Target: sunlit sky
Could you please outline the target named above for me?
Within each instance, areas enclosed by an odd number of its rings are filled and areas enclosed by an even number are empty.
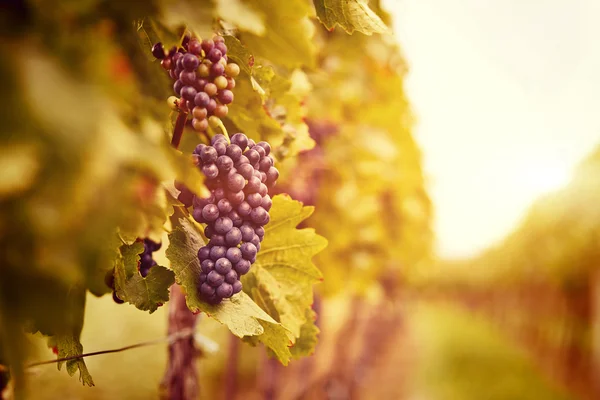
[[[574,167],[600,139],[600,0],[388,0],[383,3],[395,16],[394,27],[410,66],[406,89],[417,118],[416,137],[423,150],[429,190],[436,207],[435,227],[439,255],[446,257],[462,257],[475,254],[503,237],[516,226],[536,197],[565,183]]]

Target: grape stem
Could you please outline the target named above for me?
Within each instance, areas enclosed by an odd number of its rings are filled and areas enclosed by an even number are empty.
[[[171,144],[176,150],[179,147],[187,118],[187,113],[180,111],[177,118],[175,125],[171,142]]]

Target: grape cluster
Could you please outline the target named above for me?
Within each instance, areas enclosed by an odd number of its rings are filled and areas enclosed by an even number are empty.
[[[232,90],[235,86],[235,78],[241,72],[238,64],[227,62],[227,47],[222,36],[216,35],[211,39],[201,40],[197,38],[186,36],[180,49],[172,47],[169,52],[165,52],[163,45],[159,42],[153,46],[152,53],[157,59],[161,59],[161,64],[174,82],[173,87],[176,96],[180,98],[179,107],[185,111],[191,111],[192,121],[192,127],[197,131],[202,132],[206,131],[209,125],[216,127],[220,125],[222,120],[228,113],[228,106],[233,100],[234,96]]]
[[[157,261],[153,260],[152,253],[160,249],[162,242],[155,242],[149,239],[143,239],[144,247],[144,252],[140,256],[139,270],[142,277],[146,277],[148,274],[151,267],[157,265]]]
[[[270,145],[266,142],[256,143],[240,132],[231,137],[231,143],[222,135],[214,135],[210,145],[199,144],[194,151],[194,157],[198,166],[206,177],[206,186],[212,191],[209,198],[194,196],[192,201],[193,209],[192,216],[197,222],[207,224],[204,232],[209,241],[207,245],[199,249],[198,256],[202,271],[199,278],[198,287],[201,297],[211,303],[217,303],[241,291],[242,287],[240,277],[248,272],[255,260],[265,233],[264,227],[270,220],[269,211],[273,203],[268,193],[274,185],[279,175],[270,152]]]

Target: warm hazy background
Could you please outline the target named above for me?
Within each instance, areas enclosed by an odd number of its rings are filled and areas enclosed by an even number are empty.
[[[600,36],[600,2],[596,0],[506,0],[502,1],[482,0],[388,0],[383,3],[394,15],[394,28],[404,50],[410,69],[407,81],[407,92],[418,119],[414,134],[423,150],[425,166],[429,179],[429,189],[436,208],[435,228],[439,255],[447,257],[470,256],[499,240],[513,229],[534,199],[543,192],[559,187],[567,181],[573,168],[600,140],[600,47],[597,40]]]

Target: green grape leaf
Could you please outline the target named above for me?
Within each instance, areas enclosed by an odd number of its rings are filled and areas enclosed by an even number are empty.
[[[313,309],[306,309],[306,322],[301,326],[300,335],[291,349],[292,356],[296,359],[311,355],[315,350],[318,340],[318,335],[320,332],[319,328],[315,324],[316,314]]]
[[[318,268],[311,262],[311,258],[327,246],[327,240],[315,233],[313,229],[296,229],[297,225],[312,214],[314,207],[303,207],[302,203],[292,200],[288,195],[278,195],[273,198],[273,206],[270,212],[272,221],[265,227],[265,237],[255,264],[243,281],[245,291],[251,295],[252,299],[293,334],[292,344],[301,336],[302,328],[307,321],[307,310],[311,307],[313,300],[313,285],[322,280],[322,275]]]
[[[177,282],[185,292],[187,306],[193,313],[203,312],[228,327],[233,334],[239,337],[268,334],[269,338],[279,323],[266,313],[243,292],[233,296],[232,298],[217,305],[208,304],[201,299],[196,285],[201,269],[197,254],[200,247],[204,246],[205,244],[197,224],[179,212],[174,215],[175,228],[169,235],[169,246],[166,252],[166,256],[170,260]]]
[[[375,12],[369,8],[367,2],[360,0],[313,0],[319,20],[330,30],[333,30],[338,23],[347,33],[352,34],[355,30],[367,35],[371,35],[374,33],[383,33],[389,30],[387,26]]]
[[[83,354],[83,346],[80,341],[80,337],[83,326],[86,296],[86,291],[84,285],[72,285],[66,294],[67,302],[66,307],[63,311],[69,318],[69,324],[64,330],[49,338],[48,343],[50,347],[56,347],[58,358],[65,358]],[[66,361],[66,368],[69,375],[72,376],[79,370],[79,380],[85,385],[94,387],[94,383],[83,358]],[[60,370],[64,362],[58,362],[56,367]]]
[[[242,29],[239,36],[241,40],[255,56],[265,58],[276,64],[292,68],[303,66],[313,67],[315,63],[316,48],[312,39],[314,27],[309,17],[312,10],[308,2],[301,0],[274,1],[264,0],[245,0],[253,9],[264,15],[267,22],[264,34],[258,35]]]
[[[158,265],[153,266],[145,278],[140,275],[138,271],[138,264],[139,256],[145,248],[141,242],[135,242],[134,244],[120,246],[121,254],[115,263],[115,288],[118,297],[140,309],[152,313],[160,306],[169,300],[169,287],[175,282],[174,273],[166,268]]]

